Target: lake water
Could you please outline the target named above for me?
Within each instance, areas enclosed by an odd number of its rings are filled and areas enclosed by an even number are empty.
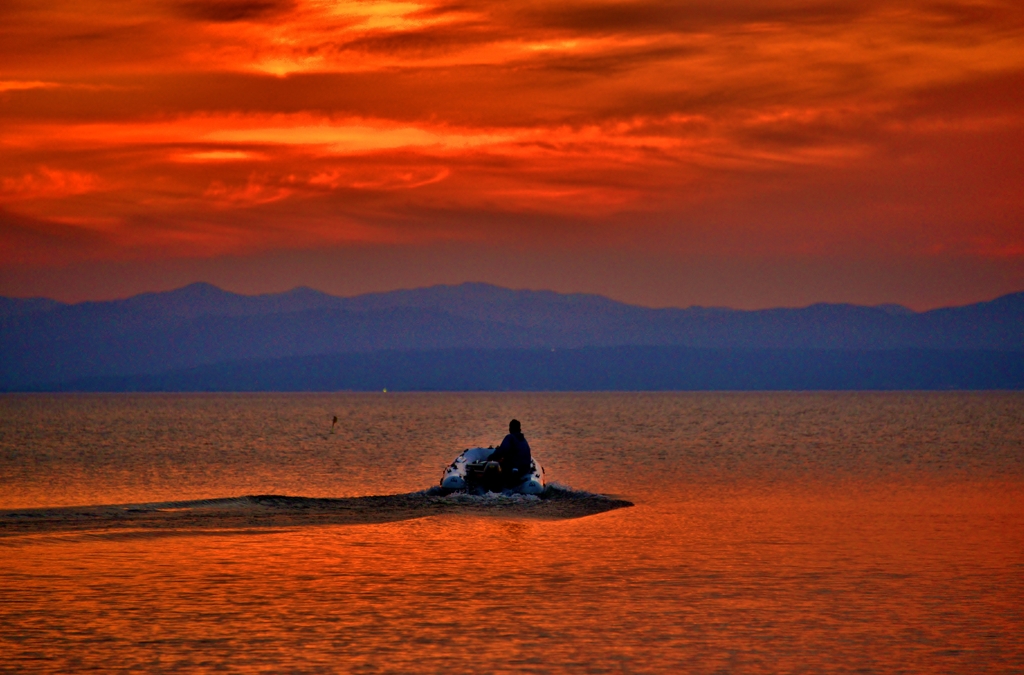
[[[1024,673],[1024,395],[1018,393],[652,394],[379,394],[304,395],[159,395],[1,396],[0,406],[0,672],[224,672],[865,673]],[[436,484],[445,465],[465,447],[497,443],[512,417],[518,418],[550,481],[631,501],[635,506],[586,515],[486,502],[416,518],[356,499],[347,525],[300,512],[273,522],[244,500],[156,528],[130,518],[91,522],[88,511],[53,507],[162,503],[167,518],[190,510],[166,503],[268,494],[317,497],[412,494]]]

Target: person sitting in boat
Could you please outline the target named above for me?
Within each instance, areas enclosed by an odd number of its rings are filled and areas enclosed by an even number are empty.
[[[521,425],[518,420],[514,419],[509,422],[509,432],[495,451],[489,456],[488,461],[498,462],[501,469],[502,481],[508,486],[515,486],[520,482],[530,473],[531,465],[531,449],[521,430]]]

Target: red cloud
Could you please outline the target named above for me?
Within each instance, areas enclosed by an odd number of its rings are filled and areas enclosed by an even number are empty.
[[[133,3],[127,15],[115,15],[87,2],[0,8],[0,154],[2,201],[23,232],[36,227],[46,234],[32,243],[33,260],[64,260],[95,255],[45,223],[63,223],[100,237],[112,258],[222,255],[361,242],[515,242],[526,250],[545,251],[554,246],[766,259],[788,256],[931,256],[939,250],[1024,266],[1019,156],[1024,144],[1024,8],[1015,2],[696,2],[683,5],[661,1],[449,4],[431,1],[341,2],[230,0],[214,3],[149,1]]]

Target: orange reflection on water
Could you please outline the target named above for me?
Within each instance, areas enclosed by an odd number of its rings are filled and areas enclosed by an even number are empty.
[[[720,489],[666,491],[629,509],[568,521],[441,517],[373,525],[299,528],[283,531],[181,532],[158,536],[138,532],[0,539],[0,635],[7,664],[43,673],[98,669],[354,672],[670,672],[774,672],[815,671],[1011,672],[1024,665],[1020,636],[1024,627],[1024,523],[1020,482],[928,485]]]

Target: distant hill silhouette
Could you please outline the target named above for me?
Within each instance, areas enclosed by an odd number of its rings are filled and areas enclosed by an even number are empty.
[[[607,364],[616,379],[586,385],[571,369],[595,367],[558,355],[566,371],[556,379],[546,375],[512,388],[545,389],[584,388],[734,388],[721,379],[678,380],[676,385],[654,386],[638,375],[653,358],[687,359],[703,353],[706,363],[752,372],[755,363],[742,360],[753,354],[791,361],[790,369],[839,357],[827,352],[859,353],[863,367],[894,368],[897,351],[926,369],[942,361],[955,370],[967,363],[1002,363],[1008,373],[1024,351],[1024,293],[1007,295],[990,302],[918,313],[896,305],[870,307],[842,304],[746,311],[721,308],[653,309],[624,304],[596,295],[510,290],[479,282],[340,298],[303,287],[279,294],[243,296],[201,283],[164,293],[148,293],[117,301],[67,304],[45,299],[0,298],[0,390],[83,388],[138,387],[155,376],[206,368],[266,368],[300,357],[331,357],[325,363],[398,363],[401,353],[414,353],[415,368],[429,368],[455,353],[479,355],[486,366],[488,352],[503,350],[501,358],[570,350],[580,358],[596,349],[658,347],[661,351],[605,351],[601,357],[620,361]],[[945,384],[905,377],[884,387],[865,375],[852,379],[832,378],[830,388],[1014,388],[1010,380],[959,379]],[[316,387],[295,378],[269,389],[375,388],[344,377]],[[466,383],[466,389],[505,388],[513,373],[492,385]],[[375,360],[344,360],[353,354],[374,354]],[[418,388],[447,389],[441,380]],[[233,388],[227,379],[213,389]],[[173,388],[166,377],[158,388]],[[822,388],[793,384],[792,388]]]

